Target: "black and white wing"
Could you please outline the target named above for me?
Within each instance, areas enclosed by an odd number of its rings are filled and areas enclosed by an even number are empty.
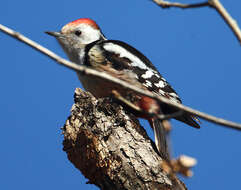
[[[125,43],[120,41],[109,40],[102,42],[102,47],[105,51],[104,50],[106,58],[112,62],[115,69],[124,70],[124,69],[129,70],[136,74],[137,80],[145,86],[152,92],[162,96],[164,96],[175,102],[181,103],[181,100],[175,91],[171,86],[161,75],[155,67],[144,55],[134,48],[129,45]]]
[[[152,92],[165,97],[169,99],[174,102],[181,103],[181,100],[178,95],[168,82],[164,79],[152,63],[140,52],[134,48],[127,44],[123,42],[114,40],[107,40],[103,41],[97,41],[89,45],[86,49],[89,53],[86,54],[90,55],[85,58],[89,60],[91,56],[99,60],[103,64],[112,63],[111,68],[117,71],[125,71],[134,74],[136,79],[145,87]],[[197,128],[201,127],[194,121],[193,116],[187,113],[182,113],[184,114],[175,118],[175,119],[179,120]],[[163,104],[162,111],[165,113],[171,113],[177,111],[169,106]],[[86,62],[88,65],[88,60]]]

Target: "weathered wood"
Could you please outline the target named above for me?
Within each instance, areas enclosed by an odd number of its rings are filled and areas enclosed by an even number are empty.
[[[152,190],[159,189],[163,190],[172,189],[185,189],[180,187],[181,182],[175,177],[166,174],[160,166],[162,159],[158,154],[154,144],[147,135],[145,131],[140,125],[137,119],[130,114],[125,112],[121,106],[113,102],[108,98],[96,100],[91,94],[80,89],[76,89],[75,94],[75,103],[72,108],[71,114],[63,128],[64,139],[63,144],[63,149],[67,154],[69,159],[81,172],[89,181],[88,183],[96,184],[100,189],[109,190],[115,190],[126,189],[131,190],[135,189]]]

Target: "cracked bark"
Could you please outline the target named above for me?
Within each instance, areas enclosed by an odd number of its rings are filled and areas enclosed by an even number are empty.
[[[167,175],[160,166],[162,159],[158,154],[154,144],[147,135],[145,131],[140,125],[137,119],[130,114],[125,112],[121,106],[113,102],[108,98],[96,100],[90,93],[85,92],[80,89],[76,89],[75,94],[75,103],[72,108],[71,113],[63,128],[64,139],[63,144],[63,149],[67,154],[68,158],[74,165],[89,181],[88,183],[94,184],[100,188],[105,190],[134,189],[153,190],[158,189],[162,190],[173,189],[186,189],[184,184],[177,179],[174,175]]]

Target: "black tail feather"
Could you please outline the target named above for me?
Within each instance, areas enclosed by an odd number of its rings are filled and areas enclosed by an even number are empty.
[[[166,137],[166,132],[160,120],[156,119],[152,118],[154,119],[149,120],[151,126],[153,127],[155,139],[155,142],[157,149],[163,159],[168,160],[170,159],[168,147]]]
[[[197,121],[201,122],[196,118],[194,117],[196,116],[193,116],[187,113],[184,113],[184,114],[175,118],[176,119],[185,123],[195,128],[198,128],[199,130],[200,126],[196,121]]]

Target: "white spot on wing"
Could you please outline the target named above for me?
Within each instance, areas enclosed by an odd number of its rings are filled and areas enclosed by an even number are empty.
[[[175,98],[170,96],[169,99],[170,100],[174,102],[180,103],[180,101],[179,100]]]
[[[159,89],[159,93],[164,96],[165,92],[163,90]]]
[[[173,93],[168,93],[170,100],[175,102],[180,103],[180,99],[179,101],[180,98],[179,97],[176,93],[172,92]]]
[[[166,84],[163,80],[161,80],[157,83],[154,83],[155,86],[159,88],[163,88],[167,85]]]
[[[154,75],[159,78],[160,78],[160,75],[157,73]],[[166,79],[162,80],[165,81],[165,80]],[[162,77],[162,79],[163,79],[163,78]]]
[[[152,70],[148,70],[144,73],[146,74],[142,74],[141,77],[145,79],[150,78],[154,75],[153,71]]]
[[[144,70],[150,70],[150,68],[146,66],[147,65],[140,60],[140,59],[128,51],[124,48],[119,45],[118,45],[111,43],[105,43],[103,47],[108,51],[115,53],[120,55],[120,57],[125,57],[129,59],[132,63],[130,64],[134,67],[138,67]]]
[[[147,87],[152,87],[152,83],[150,81],[146,80],[145,83],[142,84]]]
[[[162,79],[165,83],[166,81],[166,79],[162,77]]]
[[[170,96],[178,98],[180,97],[175,93],[171,92],[173,93],[169,93]]]

